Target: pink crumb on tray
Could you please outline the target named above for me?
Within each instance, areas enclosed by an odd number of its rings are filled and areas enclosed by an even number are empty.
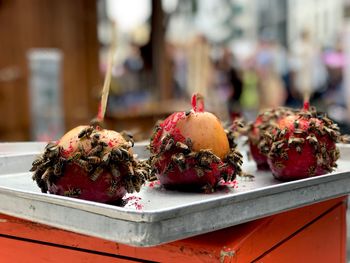
[[[137,196],[132,195],[130,196],[129,196],[123,199],[126,203],[128,206],[133,207],[137,210],[141,210],[143,209],[143,205],[139,202],[143,199],[142,198]]]
[[[153,188],[157,186],[160,186],[160,181],[158,180],[150,182],[149,181],[148,187]]]

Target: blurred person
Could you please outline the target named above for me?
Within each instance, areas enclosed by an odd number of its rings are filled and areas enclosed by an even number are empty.
[[[143,69],[144,63],[142,58],[140,54],[140,49],[138,45],[134,43],[131,43],[129,47],[129,52],[123,63],[124,74],[123,78],[125,83],[124,82],[123,92],[125,92],[138,91],[142,89],[141,78],[141,72]]]
[[[293,91],[299,99],[310,98],[312,94],[320,90],[325,84],[327,77],[327,73],[325,69],[324,65],[322,61],[319,47],[312,41],[310,32],[306,29],[302,31],[298,40],[292,44],[291,51],[290,64],[291,70],[293,74]]]
[[[344,78],[344,74],[343,74],[346,63],[346,59],[340,39],[336,42],[335,48],[326,50],[323,55],[323,60],[327,70],[328,74],[326,89],[322,95],[322,100],[324,104],[325,109],[333,120],[337,122],[341,129],[347,132],[349,131],[346,97]]]
[[[242,93],[242,81],[240,73],[235,65],[235,59],[232,53],[228,48],[224,47],[222,50],[222,55],[215,64],[215,88],[221,101],[227,104],[227,106],[229,117],[232,120],[240,116],[241,114],[240,98]]]
[[[242,108],[242,113],[245,119],[250,121],[254,120],[257,114],[258,109],[259,105],[259,97],[257,89],[258,81],[257,75],[254,67],[254,63],[252,59],[247,59],[244,63],[243,67],[242,86],[242,93],[240,99],[240,104]]]
[[[178,99],[185,98],[190,98],[190,94],[187,93],[186,84],[187,86],[187,61],[185,48],[180,44],[167,43],[167,52],[171,65],[171,73],[173,84],[174,97]]]
[[[278,71],[282,69],[281,56],[278,49],[274,47],[272,38],[264,35],[261,39],[255,55],[255,66],[256,72],[258,79],[258,83],[259,105],[259,109],[262,110],[276,107],[284,105],[286,98],[286,93],[284,84]]]
[[[334,49],[326,50],[323,55],[323,60],[327,70],[328,74],[327,84],[327,88],[323,96],[326,101],[327,99],[327,104],[336,104],[345,105],[345,101],[343,89],[343,71],[345,64],[345,56],[341,45],[338,41]]]

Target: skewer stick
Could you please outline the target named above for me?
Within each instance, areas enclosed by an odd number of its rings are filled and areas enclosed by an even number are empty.
[[[102,90],[101,101],[99,107],[97,118],[100,122],[103,122],[106,110],[109,92],[112,74],[113,63],[114,61],[114,56],[116,52],[116,44],[117,40],[115,26],[113,23],[112,30],[112,35],[111,44],[109,52],[107,59],[108,59],[106,73],[104,81],[103,89]]]

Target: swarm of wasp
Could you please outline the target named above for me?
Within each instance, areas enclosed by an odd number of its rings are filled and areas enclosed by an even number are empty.
[[[277,107],[279,108],[270,109],[260,113],[257,117],[255,121],[245,126],[244,128],[240,129],[241,133],[247,136],[248,140],[247,142],[249,146],[249,156],[253,158],[259,170],[268,170],[269,168],[266,151],[268,151],[269,147],[267,143],[266,137],[270,135],[269,131],[273,130],[276,126],[278,121],[282,118],[286,116],[292,115],[295,113],[292,109],[284,107]]]
[[[264,146],[261,151],[266,155],[269,166],[274,176],[281,180],[292,180],[305,178],[325,174],[333,171],[337,166],[336,162],[340,156],[336,143],[345,142],[349,141],[348,135],[341,135],[338,125],[328,118],[326,114],[317,112],[314,107],[309,107],[308,103],[305,103],[304,108],[293,114],[279,119],[275,127],[264,134]]]
[[[139,191],[142,185],[148,177],[150,168],[146,162],[136,160],[133,155],[131,149],[134,144],[133,137],[129,134],[124,132],[120,133],[94,126],[79,126],[68,132],[57,142],[48,144],[45,148],[44,153],[35,160],[32,164],[33,179],[44,193],[49,192],[49,193],[106,203],[117,203],[128,192]]]
[[[161,184],[170,189],[176,189],[190,191],[201,191],[210,192],[215,190],[215,188],[221,180],[227,181],[233,181],[237,175],[242,175],[241,164],[242,166],[242,156],[236,148],[234,137],[231,132],[225,131],[217,117],[214,114],[204,111],[203,99],[199,94],[195,94],[192,99],[192,110],[183,112],[176,112],[171,115],[162,122],[156,125],[150,143],[150,149],[151,155],[149,162],[152,168],[151,173],[151,179],[159,178]]]

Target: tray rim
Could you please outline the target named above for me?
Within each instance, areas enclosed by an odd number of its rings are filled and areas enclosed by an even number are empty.
[[[136,222],[151,223],[172,218],[172,216],[167,216],[167,213],[173,212],[177,212],[177,215],[186,215],[184,214],[210,209],[218,202],[222,205],[232,205],[240,202],[268,196],[307,187],[320,185],[325,183],[339,181],[350,177],[350,171],[346,172],[335,172],[319,176],[287,182],[282,182],[279,184],[265,186],[258,189],[248,190],[243,192],[221,195],[215,198],[208,200],[201,200],[169,208],[150,210],[137,210],[126,207],[122,207],[90,201],[67,197],[49,194],[32,192],[31,191],[19,190],[7,187],[0,186],[0,193],[16,196],[18,197],[61,206],[86,211],[104,216],[107,216],[111,218]],[[254,196],[247,196],[247,194],[254,192]],[[200,206],[200,209],[192,209]]]

